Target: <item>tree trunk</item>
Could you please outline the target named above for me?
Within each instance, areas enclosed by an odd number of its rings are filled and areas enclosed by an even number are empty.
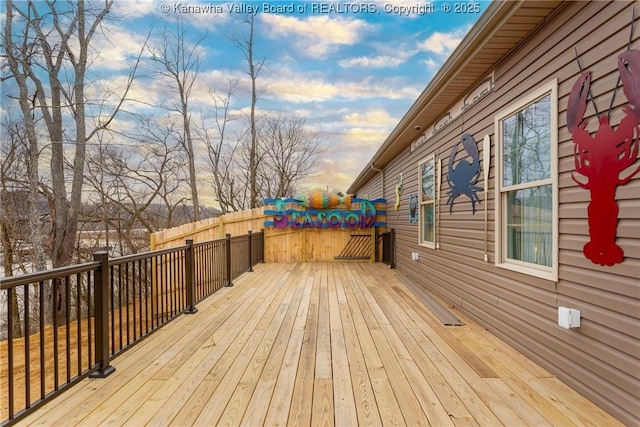
[[[27,78],[29,74],[29,65],[23,51],[21,55],[15,56],[12,31],[13,7],[12,1],[8,0],[6,7],[5,36],[7,59],[11,72],[15,78],[19,91],[19,103],[25,122],[25,131],[28,143],[28,161],[27,165],[29,186],[27,202],[28,208],[28,219],[32,249],[34,270],[42,270],[46,268],[46,263],[43,248],[42,225],[38,213],[38,191],[39,177],[38,173],[39,155],[38,141],[35,131],[35,124],[28,93]]]
[[[194,212],[194,221],[200,221],[200,210],[197,186],[197,178],[195,164],[195,156],[192,139],[190,125],[190,121],[187,102],[184,99],[182,105],[183,108],[182,113],[183,117],[185,140],[189,166],[189,172],[192,200]]]
[[[247,51],[249,71],[251,79],[251,85],[252,89],[251,94],[250,123],[251,142],[249,163],[250,181],[250,208],[254,208],[258,206],[257,199],[257,174],[256,155],[257,139],[256,128],[255,109],[257,102],[256,82],[257,76],[253,61],[253,45],[254,23],[254,18],[251,14],[250,23],[250,34],[247,46]]]

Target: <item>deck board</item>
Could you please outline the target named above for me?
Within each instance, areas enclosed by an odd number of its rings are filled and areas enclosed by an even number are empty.
[[[449,425],[454,426],[501,425],[622,425],[562,382],[457,311],[465,326],[443,326],[394,271],[379,263],[287,263],[259,265],[251,272],[236,279],[233,287],[225,288],[198,304],[197,314],[181,316],[111,362],[117,372],[104,379],[86,379],[16,424],[21,425],[121,425],[129,426],[200,425],[368,425]]]

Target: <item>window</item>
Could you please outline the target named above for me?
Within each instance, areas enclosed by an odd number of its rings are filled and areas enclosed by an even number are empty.
[[[551,280],[557,280],[558,217],[557,174],[557,80],[554,80],[517,103],[498,113],[495,119],[497,161],[496,178],[496,265]]]
[[[435,160],[433,154],[419,164],[419,202],[420,206],[419,215],[419,225],[420,229],[419,240],[419,244],[431,248],[435,248],[435,192],[436,188],[435,167]]]

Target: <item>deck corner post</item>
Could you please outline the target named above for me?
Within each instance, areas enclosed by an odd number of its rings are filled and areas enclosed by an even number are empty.
[[[249,263],[247,272],[253,272],[253,262],[252,241],[252,230],[248,230],[248,257]]]
[[[195,271],[195,267],[193,249],[193,239],[186,239],[185,260],[185,271],[186,303],[186,307],[184,311],[185,314],[194,314],[199,310],[194,306]]]
[[[231,234],[227,233],[226,233],[225,237],[226,241],[225,240],[226,248],[226,264],[227,282],[226,287],[232,287],[233,285],[232,281],[231,260]]]
[[[95,359],[98,366],[97,370],[90,375],[91,378],[104,378],[115,372],[115,368],[110,365],[109,338],[109,322],[108,318],[109,304],[109,285],[110,281],[109,272],[109,259],[108,252],[104,251],[99,251],[94,253],[94,260],[100,263],[95,273],[95,278],[94,282],[95,288],[94,292],[95,316]]]

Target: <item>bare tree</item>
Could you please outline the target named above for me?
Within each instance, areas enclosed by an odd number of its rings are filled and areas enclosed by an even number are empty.
[[[253,208],[258,207],[258,184],[257,179],[258,157],[258,143],[256,109],[257,102],[259,95],[256,83],[259,74],[265,62],[265,58],[255,62],[254,57],[254,14],[249,14],[243,23],[249,24],[249,34],[243,39],[232,39],[233,44],[240,49],[246,60],[248,69],[247,73],[251,80],[251,101],[249,117],[249,124],[250,140],[248,152],[248,185],[250,202],[248,207]]]
[[[19,199],[23,197],[27,183],[19,177],[26,175],[26,166],[19,160],[23,155],[24,144],[19,141],[20,126],[9,121],[9,123],[3,123],[2,132],[4,141],[0,146],[0,242],[2,249],[2,264],[4,277],[14,276],[14,265],[20,256],[20,237],[21,233]],[[13,310],[11,314],[13,318],[13,326],[12,337],[23,337],[22,325],[20,314],[20,306],[17,292],[11,292]]]
[[[180,114],[182,118],[183,130],[181,142],[187,155],[189,172],[189,182],[194,212],[194,220],[198,221],[200,217],[200,207],[197,186],[197,172],[195,162],[196,155],[192,136],[190,102],[191,92],[199,70],[200,58],[200,45],[205,36],[191,44],[187,40],[187,33],[183,21],[179,19],[176,25],[176,31],[172,32],[165,28],[163,32],[161,45],[157,48],[150,49],[153,61],[158,64],[159,74],[174,84],[178,99],[166,108]]]
[[[34,269],[41,270],[47,268],[43,248],[43,240],[38,213],[38,193],[39,173],[38,169],[40,152],[36,130],[36,123],[34,112],[37,93],[28,83],[32,73],[32,58],[38,54],[37,38],[33,36],[33,32],[26,24],[23,33],[23,39],[19,45],[13,44],[13,22],[14,18],[12,0],[7,0],[4,40],[6,55],[10,76],[14,79],[19,91],[18,100],[24,121],[24,127],[23,131],[26,138],[26,143],[28,188],[27,199],[29,216],[28,217],[31,244],[33,248],[33,261]],[[27,23],[31,20],[30,12],[26,14]]]
[[[287,117],[280,115],[267,117],[263,120],[258,132],[259,138],[259,145],[262,156],[261,165],[258,172],[263,189],[261,196],[270,198],[291,196],[297,192],[300,181],[316,171],[315,165],[318,156],[322,151],[319,137],[316,133],[306,130],[304,119],[297,117]]]
[[[174,226],[173,218],[175,210],[183,204],[185,199],[177,195],[179,189],[186,181],[186,160],[179,142],[180,131],[173,123],[148,117],[139,117],[138,136],[127,136],[127,140],[136,143],[120,147],[114,145],[100,146],[98,152],[88,161],[87,176],[89,185],[92,190],[95,216],[100,216],[107,237],[113,232],[117,241],[119,250],[122,254],[136,253],[148,246],[148,238],[143,243],[140,239],[142,229],[147,235],[160,229]]]
[[[91,6],[87,9],[85,0],[63,3],[48,1],[43,3],[32,1],[16,4],[9,0],[6,7],[6,18],[4,39],[11,75],[15,80],[19,90],[19,100],[30,147],[39,147],[36,135],[35,112],[43,119],[50,145],[50,162],[53,208],[51,215],[53,236],[52,241],[51,257],[54,267],[65,265],[72,261],[82,203],[87,144],[95,135],[107,128],[119,111],[133,82],[139,59],[139,55],[131,69],[121,96],[112,106],[104,100],[99,105],[91,105],[85,95],[90,50],[95,34],[101,27],[113,4],[113,0],[104,0],[102,6]],[[30,187],[37,186],[37,171],[30,174]],[[16,15],[19,19],[20,29],[14,32],[12,28]],[[87,120],[94,113],[98,118],[92,128]],[[33,244],[37,245],[37,237],[32,236]],[[39,151],[33,150],[29,154],[33,156]],[[38,165],[35,157],[30,163]],[[70,195],[67,186],[70,182]]]
[[[206,125],[207,120],[203,117],[201,121],[203,125],[200,135],[206,144],[208,153],[208,160],[215,197],[223,213],[231,212],[239,209],[238,189],[242,186],[237,185],[236,173],[234,167],[234,159],[238,143],[236,138],[234,143],[230,141],[228,124],[236,119],[230,115],[231,99],[238,86],[238,81],[228,79],[226,88],[223,92],[209,91],[213,104],[213,117],[214,125],[213,129]]]

